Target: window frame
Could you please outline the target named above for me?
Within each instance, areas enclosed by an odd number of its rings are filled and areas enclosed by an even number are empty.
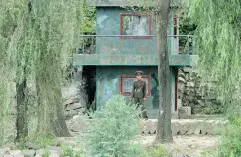
[[[126,16],[140,16],[149,17],[149,35],[152,35],[152,17],[149,15],[144,14],[132,13],[121,13],[120,16],[120,33],[121,37],[119,37],[123,40],[127,40],[132,39],[139,40],[137,39],[141,40],[139,39],[145,40],[149,40],[153,38],[151,37],[148,36],[148,37],[144,35],[143,37],[134,37],[134,34],[133,37],[126,37],[122,36],[123,34],[123,17]]]
[[[124,96],[131,96],[131,94],[129,94],[123,93],[122,84],[123,77],[124,78],[136,78],[136,76],[134,75],[120,75],[119,80],[119,94],[123,95]],[[151,89],[150,91],[151,84],[150,86],[151,82],[151,76],[147,75],[143,75],[142,78],[147,78],[148,80],[148,82],[146,86],[147,86],[147,91],[146,96],[150,96],[151,94]]]

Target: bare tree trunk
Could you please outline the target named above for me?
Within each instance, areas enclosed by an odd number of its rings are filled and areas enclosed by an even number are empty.
[[[167,34],[169,14],[170,4],[170,0],[158,0],[157,24],[156,37],[157,48],[158,58],[158,77],[159,83],[160,109],[157,128],[157,133],[155,141],[155,143],[164,142],[172,142],[173,140],[171,128],[171,92],[170,77],[169,56],[168,51]]]
[[[23,82],[19,83],[16,84],[17,102],[17,116],[16,123],[17,135],[15,141],[19,142],[21,140],[25,139],[28,135],[28,120],[27,116],[28,108],[27,103],[25,97],[26,99],[25,91],[27,83],[26,84],[26,79],[24,79]]]

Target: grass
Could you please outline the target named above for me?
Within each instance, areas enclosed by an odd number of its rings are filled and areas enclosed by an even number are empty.
[[[159,147],[155,147],[147,148],[146,150],[142,156],[143,157],[167,157],[171,156],[171,153],[167,152],[162,146],[157,146]]]
[[[73,150],[73,148],[69,146],[65,145],[61,145],[61,149],[63,150],[65,156],[76,157],[82,157],[83,156],[81,152]]]

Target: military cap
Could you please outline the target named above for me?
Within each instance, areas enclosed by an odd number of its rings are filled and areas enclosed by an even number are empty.
[[[135,74],[136,75],[138,76],[143,75],[143,72],[141,71],[136,71]]]

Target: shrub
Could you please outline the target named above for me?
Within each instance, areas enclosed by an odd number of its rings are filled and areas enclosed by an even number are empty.
[[[232,117],[233,118],[229,119],[229,122],[227,126],[226,130],[223,131],[223,133],[221,143],[219,148],[220,156],[225,157],[240,157],[241,155],[241,121],[241,117]]]
[[[87,155],[95,157],[136,157],[140,156],[140,150],[138,144],[132,142],[136,140],[136,136],[138,132],[139,126],[139,116],[140,111],[136,109],[134,105],[127,105],[124,97],[117,95],[119,96],[115,96],[106,103],[105,106],[101,107],[100,110],[94,113],[90,113],[93,119],[89,126],[87,130],[87,134],[85,137],[85,142],[87,150]]]

